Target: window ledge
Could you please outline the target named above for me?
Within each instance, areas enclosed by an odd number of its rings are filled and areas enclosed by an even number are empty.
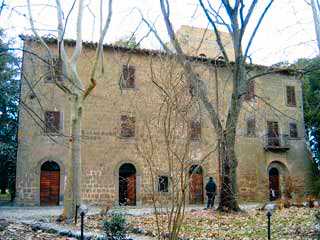
[[[246,138],[257,138],[257,135],[245,135]]]
[[[301,137],[288,137],[288,140],[300,140],[304,138]]]
[[[118,137],[121,142],[124,142],[131,143],[136,141],[136,138],[134,137],[128,137],[118,136]]]
[[[286,104],[287,107],[293,108],[297,108],[297,105],[294,105]]]

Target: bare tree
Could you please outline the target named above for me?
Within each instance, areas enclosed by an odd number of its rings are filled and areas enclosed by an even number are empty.
[[[232,86],[232,92],[230,96],[230,106],[227,112],[226,123],[222,122],[215,105],[210,101],[206,87],[202,79],[193,72],[190,62],[183,51],[175,35],[170,18],[170,8],[168,0],[160,0],[160,4],[162,13],[171,44],[174,48],[179,63],[183,66],[187,80],[192,87],[194,96],[198,96],[208,113],[213,127],[216,133],[219,145],[219,156],[221,160],[221,174],[219,210],[224,211],[239,210],[236,196],[237,192],[237,159],[235,151],[236,130],[239,118],[239,114],[250,82],[257,76],[248,77],[248,71],[246,67],[246,63],[251,45],[264,17],[274,1],[270,0],[258,17],[257,22],[251,24],[255,25],[251,34],[247,33],[247,28],[249,23],[253,22],[252,17],[253,13],[257,11],[258,1],[254,0],[249,4],[245,6],[244,1],[238,0],[233,3],[227,0],[223,0],[214,7],[208,0],[206,6],[202,0],[198,0],[203,11],[215,33],[216,41],[224,58],[224,63],[231,72],[232,76],[231,82]],[[234,56],[229,56],[221,39],[221,35],[218,29],[218,25],[224,26],[228,31],[232,41]],[[244,42],[244,36],[249,39],[247,43]],[[229,61],[234,58],[234,62]]]
[[[318,49],[320,53],[320,2],[317,0],[311,0],[311,2],[310,4],[313,12],[313,16],[315,29],[316,36]]]
[[[150,90],[154,99],[154,106],[152,112],[143,116],[143,126],[139,132],[140,136],[136,143],[137,152],[147,165],[147,174],[150,184],[148,188],[145,187],[146,194],[151,198],[154,209],[157,229],[158,239],[178,239],[184,219],[185,211],[185,207],[188,200],[194,197],[192,194],[193,190],[200,190],[194,200],[202,203],[204,199],[203,190],[203,167],[208,165],[208,159],[215,150],[214,144],[206,141],[206,139],[201,133],[201,122],[206,117],[202,114],[198,101],[191,97],[189,90],[189,86],[185,78],[184,71],[174,57],[166,56],[151,57],[150,64],[150,78],[152,82]],[[196,156],[199,151],[201,140],[207,147],[201,147],[201,154]]]
[[[100,13],[100,32],[99,41],[96,47],[96,54],[91,69],[90,78],[85,81],[78,75],[77,64],[80,58],[82,51],[82,29],[84,17],[84,0],[78,1],[78,7],[76,29],[76,44],[70,57],[66,53],[64,42],[64,38],[68,23],[68,19],[75,6],[76,2],[75,0],[65,20],[60,0],[55,0],[55,6],[58,25],[56,31],[57,31],[58,63],[62,65],[62,72],[60,72],[67,81],[61,82],[55,80],[57,86],[69,97],[71,106],[70,110],[71,117],[69,139],[69,152],[67,164],[67,181],[65,189],[64,206],[63,216],[67,218],[72,218],[75,214],[76,206],[81,204],[81,121],[83,113],[83,105],[85,100],[96,86],[98,77],[98,64],[102,61],[103,47],[103,42],[110,25],[112,14],[112,0],[108,0],[108,14],[103,24],[102,10]],[[56,64],[53,51],[38,33],[33,16],[31,0],[27,0],[28,13],[32,32],[45,50],[49,58],[49,63],[53,75],[57,74],[55,68]],[[102,1],[100,1],[100,8],[103,9]],[[85,86],[84,82],[89,82],[89,86]]]

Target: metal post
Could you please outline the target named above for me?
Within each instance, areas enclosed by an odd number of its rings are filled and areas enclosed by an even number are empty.
[[[77,223],[77,219],[78,213],[79,205],[76,205],[75,214],[75,219],[74,220],[76,226]]]
[[[81,227],[80,225],[81,229],[81,233],[80,240],[84,240],[83,227],[84,229],[84,217],[85,213],[83,211],[80,213],[81,219]]]
[[[267,212],[268,222],[268,240],[271,240],[271,215],[272,215],[270,211]]]

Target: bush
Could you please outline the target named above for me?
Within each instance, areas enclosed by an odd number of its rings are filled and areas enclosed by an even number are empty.
[[[309,180],[309,193],[317,198],[319,198],[320,196],[320,171],[318,167],[318,166],[315,161],[312,161],[310,165]]]
[[[108,219],[104,221],[103,226],[104,231],[109,238],[114,239],[125,239],[126,237],[127,229],[127,225],[126,220],[124,216],[120,214],[114,214],[109,221]]]

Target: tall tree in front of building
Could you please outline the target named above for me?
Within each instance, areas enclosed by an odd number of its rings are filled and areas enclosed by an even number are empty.
[[[9,50],[10,42],[6,38],[4,32],[0,28],[0,190],[2,194],[6,193],[6,189],[10,190],[12,200],[14,196],[15,182],[15,170],[17,146],[17,130],[18,110],[19,88],[19,82],[17,78],[18,70],[17,66],[19,59]]]
[[[213,1],[206,1],[207,5],[201,0],[197,1],[202,9],[215,34],[216,42],[219,47],[227,68],[232,72],[232,76],[230,80],[232,87],[232,92],[230,96],[230,103],[225,123],[220,118],[215,104],[210,101],[205,84],[193,71],[190,62],[186,57],[175,35],[170,18],[170,8],[168,0],[160,0],[160,4],[162,13],[170,41],[178,57],[180,64],[184,67],[185,73],[193,90],[193,95],[199,97],[204,107],[210,116],[211,122],[217,136],[219,144],[219,152],[221,163],[221,183],[219,209],[222,211],[238,211],[239,207],[237,201],[237,168],[238,164],[235,152],[236,136],[236,130],[239,118],[240,111],[246,95],[255,76],[249,76],[246,67],[249,51],[258,30],[265,16],[272,4],[273,0],[258,4],[257,0],[248,1],[238,0],[235,1],[223,0],[217,2]],[[218,25],[225,27],[230,35],[233,49],[233,56],[228,55],[223,42],[222,37],[218,29]],[[248,32],[248,24],[253,26],[252,31]],[[232,63],[230,59],[235,59]],[[251,17],[255,15],[256,18]],[[167,49],[165,45],[163,47]]]
[[[99,40],[96,49],[96,54],[91,66],[90,79],[82,79],[78,72],[77,67],[82,51],[83,39],[82,37],[84,28],[83,23],[85,19],[84,12],[86,5],[84,0],[75,1],[70,10],[65,18],[60,0],[56,0],[55,5],[57,20],[57,39],[58,57],[56,62],[54,54],[50,48],[38,33],[33,16],[31,0],[27,0],[28,13],[31,29],[35,37],[46,51],[46,53],[49,57],[49,64],[53,75],[60,75],[67,80],[62,82],[55,79],[56,85],[70,98],[70,111],[71,118],[69,136],[69,153],[67,161],[67,180],[64,195],[64,209],[63,216],[66,218],[73,218],[76,211],[76,207],[81,204],[81,122],[83,114],[83,105],[85,101],[97,84],[99,66],[103,66],[103,42],[110,25],[112,14],[112,0],[108,1],[108,9],[106,18],[103,17],[104,8],[102,0],[100,2],[100,17],[99,15],[100,31]],[[68,20],[69,17],[75,8],[77,2],[76,25],[76,44],[71,55],[67,55],[64,44],[64,39],[66,31],[72,27]],[[85,82],[90,83],[85,87]],[[59,71],[55,70],[58,65]],[[100,68],[103,72],[103,67]]]

